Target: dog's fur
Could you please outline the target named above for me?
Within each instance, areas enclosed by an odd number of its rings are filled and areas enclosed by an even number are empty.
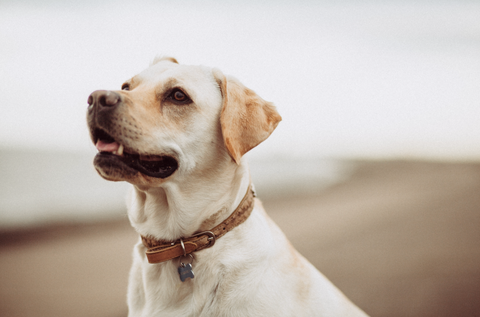
[[[272,104],[265,101],[234,78],[224,76],[221,71],[201,66],[180,65],[174,58],[155,59],[151,66],[127,82],[128,90],[115,91],[121,98],[107,118],[89,117],[90,130],[99,127],[109,134],[129,152],[147,155],[168,155],[178,160],[178,169],[166,178],[151,177],[121,165],[96,161],[96,169],[103,178],[114,181],[128,181],[134,185],[128,200],[128,215],[132,225],[140,235],[171,241],[213,228],[227,218],[236,208],[244,196],[250,183],[249,171],[243,155],[268,137],[282,119]],[[134,247],[133,262],[129,278],[128,297],[129,316],[343,316],[366,316],[304,258],[292,246],[282,232],[266,214],[259,199],[255,199],[255,207],[248,219],[216,242],[214,246],[194,253],[193,268],[196,277],[182,283],[177,272],[178,259],[156,264],[149,264],[145,255],[146,248],[140,240]],[[173,88],[180,88],[193,102],[183,105],[174,104],[165,96]]]

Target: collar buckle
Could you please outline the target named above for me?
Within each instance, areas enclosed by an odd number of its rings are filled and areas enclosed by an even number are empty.
[[[205,235],[209,236],[207,240],[208,240],[211,242],[206,246],[203,248],[209,248],[213,246],[215,244],[216,238],[215,234],[211,231],[204,231],[199,233],[198,233],[191,236],[191,237],[202,236],[200,235]]]

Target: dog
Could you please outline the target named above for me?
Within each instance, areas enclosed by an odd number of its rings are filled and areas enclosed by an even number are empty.
[[[133,264],[130,272],[127,299],[130,316],[343,316],[368,316],[350,301],[324,276],[294,249],[283,233],[266,214],[251,185],[248,167],[244,154],[268,138],[282,119],[273,104],[264,100],[233,77],[226,76],[216,68],[182,65],[172,57],[155,58],[151,66],[123,84],[121,90],[113,91],[98,90],[89,95],[87,117],[90,136],[98,151],[93,163],[100,176],[109,181],[126,181],[134,185],[127,199],[129,221],[140,237],[133,250]]]

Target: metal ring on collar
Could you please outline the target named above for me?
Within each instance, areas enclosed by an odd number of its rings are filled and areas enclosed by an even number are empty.
[[[186,256],[186,251],[183,240],[181,239],[180,238],[180,243],[183,250],[183,256]]]
[[[186,264],[192,264],[194,259],[192,254],[188,254],[187,256],[180,256],[179,259],[180,265],[183,266]],[[186,261],[184,263],[184,258],[190,258],[190,263],[185,263]]]

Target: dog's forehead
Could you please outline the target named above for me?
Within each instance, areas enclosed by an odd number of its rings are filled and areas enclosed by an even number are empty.
[[[146,84],[160,84],[166,81],[174,79],[181,83],[193,83],[198,84],[202,82],[211,82],[213,78],[211,69],[203,66],[187,65],[181,65],[167,61],[152,65],[134,77],[134,81]]]
[[[135,87],[141,86],[154,92],[156,96],[160,96],[166,93],[174,87],[182,89],[196,104],[202,108],[218,108],[222,103],[222,97],[220,88],[214,76],[212,68],[194,65],[181,65],[167,61],[152,65],[134,77],[131,81]]]

